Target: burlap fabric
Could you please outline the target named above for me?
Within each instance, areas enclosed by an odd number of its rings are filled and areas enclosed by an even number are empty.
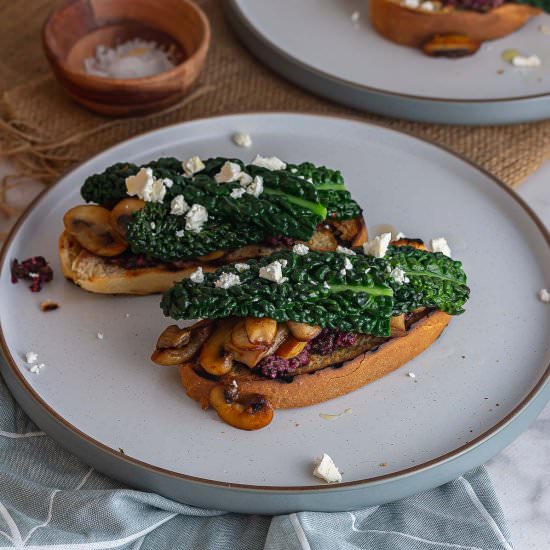
[[[450,148],[484,167],[511,185],[517,185],[550,157],[550,120],[528,124],[486,127],[469,127],[423,124],[386,119],[345,108],[305,92],[275,75],[249,54],[236,39],[222,13],[222,0],[199,0],[212,24],[212,42],[206,66],[192,94],[180,104],[161,113],[132,119],[109,119],[88,112],[70,100],[50,74],[41,50],[40,29],[47,14],[57,3],[53,0],[11,0],[0,3],[1,32],[0,37],[0,90],[3,94],[2,115],[0,122],[0,154],[12,157],[17,173],[3,182],[4,186],[22,184],[30,175],[49,184],[72,165],[117,142],[145,131],[177,122],[209,116],[247,111],[294,111],[312,113],[353,115],[366,121],[382,121],[397,129],[402,129]],[[0,189],[0,208],[3,196]]]

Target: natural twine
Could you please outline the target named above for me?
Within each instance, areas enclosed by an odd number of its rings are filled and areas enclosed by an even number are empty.
[[[28,1],[16,0],[0,7],[0,20],[9,22],[0,36],[0,51],[16,53],[0,63],[0,91],[5,77],[17,82],[17,86],[4,90],[0,123],[0,156],[10,157],[16,171],[0,183],[0,212],[11,216],[15,211],[6,201],[6,191],[14,185],[20,185],[33,179],[50,184],[73,165],[118,142],[140,133],[169,124],[209,116],[250,111],[290,111],[338,115],[351,115],[366,121],[381,121],[393,128],[405,131],[445,146],[482,166],[512,186],[520,183],[550,157],[550,120],[527,124],[484,127],[471,127],[427,124],[393,120],[358,112],[335,104],[301,90],[274,74],[256,60],[240,45],[223,16],[221,6],[223,0],[199,0],[212,25],[212,43],[205,69],[193,92],[176,105],[151,115],[120,119],[109,119],[89,112],[72,101],[50,75],[45,62],[36,51],[40,49],[40,27],[46,12],[56,4],[55,0],[32,0],[36,17],[29,19]]]

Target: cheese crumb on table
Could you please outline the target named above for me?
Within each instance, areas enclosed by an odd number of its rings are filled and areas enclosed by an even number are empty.
[[[252,140],[250,134],[249,134],[245,132],[238,132],[233,135],[233,141],[237,146],[242,147],[249,148],[252,144]]]
[[[513,66],[517,67],[526,68],[535,68],[541,66],[541,59],[536,55],[523,56],[521,55],[517,55],[512,58],[511,62]]]
[[[216,183],[228,183],[239,180],[243,173],[240,165],[236,163],[230,161],[226,161],[222,166],[219,172],[214,176]]]
[[[550,303],[550,291],[547,289],[543,289],[540,289],[538,294],[539,298],[542,302],[549,303]]]
[[[325,453],[323,453],[322,457],[317,459],[315,462],[315,467],[313,471],[313,475],[329,483],[337,483],[342,481],[342,475],[338,468],[335,464],[330,456]]]

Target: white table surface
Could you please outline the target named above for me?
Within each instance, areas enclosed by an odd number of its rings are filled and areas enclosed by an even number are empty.
[[[533,425],[512,444],[493,459],[487,465],[512,532],[512,540],[516,550],[550,550],[550,406],[549,404]],[[519,193],[535,211],[546,225],[550,229],[550,160],[519,188]],[[36,183],[30,183],[10,190],[8,196],[13,205],[23,208],[43,187]],[[14,220],[3,218],[0,213],[0,234],[7,231]],[[8,163],[0,161],[0,178],[11,171]]]

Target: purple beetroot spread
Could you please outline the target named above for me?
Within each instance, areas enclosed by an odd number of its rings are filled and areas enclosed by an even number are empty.
[[[12,260],[11,271],[11,281],[14,285],[19,280],[26,280],[33,281],[29,287],[32,292],[39,292],[42,288],[42,284],[49,282],[53,279],[53,270],[45,259],[45,258],[41,256],[33,257],[20,262],[16,259]]]
[[[274,236],[267,236],[265,239],[265,243],[269,246],[277,247],[282,246],[289,248],[295,244],[296,240],[290,237],[282,235],[283,234],[279,234]]]
[[[452,6],[458,9],[472,10],[480,12],[486,12],[498,7],[505,3],[506,0],[443,0],[443,4],[446,6]]]
[[[264,376],[268,378],[279,378],[291,375],[300,367],[307,366],[310,361],[310,353],[320,355],[327,355],[337,350],[355,345],[357,342],[357,334],[352,332],[347,332],[330,329],[323,329],[317,337],[310,341],[303,351],[294,358],[287,360],[275,355],[271,355],[265,358],[257,365],[256,369]]]

